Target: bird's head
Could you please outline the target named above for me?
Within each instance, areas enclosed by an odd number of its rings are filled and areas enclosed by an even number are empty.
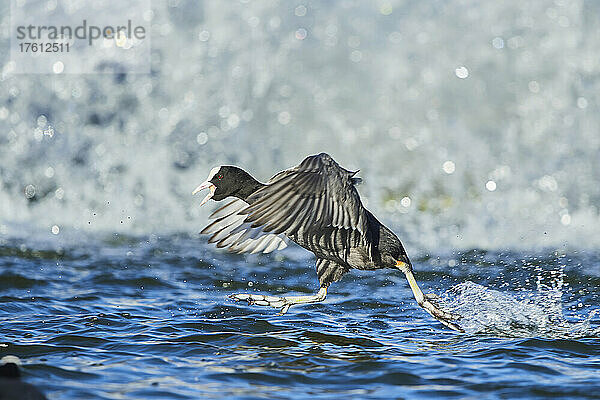
[[[206,180],[197,187],[191,194],[195,194],[204,189],[209,189],[209,192],[202,201],[200,205],[204,204],[210,199],[219,201],[231,196],[241,197],[240,194],[247,191],[249,186],[256,182],[249,174],[239,167],[226,165],[227,166],[218,166],[211,169]]]

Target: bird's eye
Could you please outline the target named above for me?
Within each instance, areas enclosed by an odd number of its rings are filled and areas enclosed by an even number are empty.
[[[217,176],[218,180],[222,180],[223,176],[224,175],[220,174]]]

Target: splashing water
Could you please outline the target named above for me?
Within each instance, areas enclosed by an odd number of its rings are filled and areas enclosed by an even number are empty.
[[[520,295],[516,295],[491,289],[473,282],[467,281],[452,287],[447,293],[444,300],[446,309],[461,317],[459,324],[467,333],[478,333],[510,337],[532,337],[537,336],[551,338],[575,338],[597,336],[600,332],[600,328],[592,328],[591,321],[598,310],[591,311],[589,315],[582,320],[576,321],[569,321],[563,313],[562,292],[560,287],[554,287],[540,286],[537,292],[526,292]]]

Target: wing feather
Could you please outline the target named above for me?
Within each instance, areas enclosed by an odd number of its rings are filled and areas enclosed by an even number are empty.
[[[247,206],[247,203],[238,201],[240,199],[234,199],[225,205],[214,211],[208,218],[212,220],[213,219],[217,219],[236,213]]]
[[[353,177],[356,173],[342,168],[328,154],[323,153],[307,157],[297,166],[274,175],[267,184],[249,196],[246,200],[234,199],[212,213],[209,219],[214,220],[200,233],[211,234],[209,241],[235,252],[267,253],[287,247],[287,236],[294,238],[294,235],[302,234],[308,242],[323,246],[334,252],[348,251],[343,249],[347,238],[352,237],[363,242],[369,249],[373,244],[372,234],[369,230],[369,214],[362,204],[355,186],[360,180]],[[338,275],[329,268],[338,269],[328,265],[323,271],[326,282]],[[328,237],[323,238],[319,235],[325,228],[329,229],[334,228]],[[351,230],[359,233],[350,235]]]
[[[306,232],[314,232],[327,227],[358,231],[365,241],[369,242],[367,211],[362,204],[355,185],[359,178],[353,178],[356,172],[349,171],[339,166],[329,155],[323,153],[318,155],[308,157],[297,166],[277,174],[269,180],[268,184],[255,192],[247,199],[250,206],[239,212],[248,215],[246,221],[253,222],[253,227],[261,227],[265,232],[284,233],[289,236],[301,231]]]
[[[241,199],[234,199],[216,210],[210,215],[209,219],[214,220],[201,231],[201,234],[206,234],[211,235],[208,241],[210,243],[216,243],[217,248],[226,248],[233,252],[268,253],[275,250],[280,250],[286,247],[288,239],[284,236],[264,231],[261,226],[253,227],[251,223],[247,221],[248,215],[240,213],[250,205]]]

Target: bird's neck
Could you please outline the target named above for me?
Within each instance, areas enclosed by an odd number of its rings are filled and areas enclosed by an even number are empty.
[[[240,180],[238,184],[238,190],[232,194],[234,196],[247,202],[248,197],[253,193],[259,189],[265,186],[264,184],[258,181],[249,174],[245,172],[245,174]]]

